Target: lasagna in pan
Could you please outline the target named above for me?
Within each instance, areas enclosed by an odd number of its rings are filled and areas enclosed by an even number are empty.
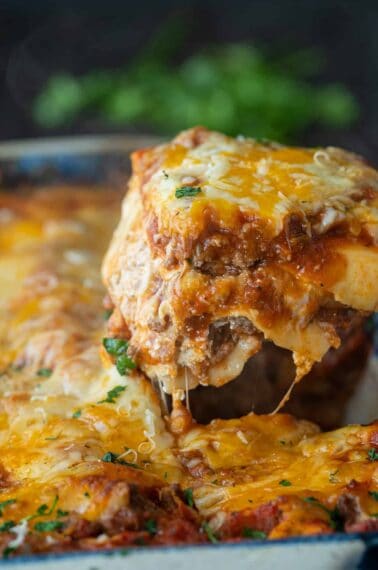
[[[302,535],[378,530],[378,424],[354,425],[323,433],[314,423],[283,413],[264,415],[248,413],[238,418],[197,423],[181,407],[170,421],[153,379],[169,393],[207,384],[217,386],[235,377],[266,338],[293,351],[301,374],[341,337],[358,340],[344,342],[344,355],[363,345],[361,319],[376,307],[374,273],[377,269],[374,229],[375,173],[356,158],[337,150],[303,151],[233,139],[198,129],[180,135],[173,143],[134,155],[135,170],[121,219],[103,268],[109,296],[102,307],[105,292],[99,269],[119,214],[121,197],[115,190],[65,187],[0,195],[0,452],[0,546],[4,559],[20,554],[264,539]],[[249,197],[243,185],[246,180],[258,185],[265,167],[266,188]],[[296,189],[287,183],[295,172],[301,173]],[[351,277],[355,271],[365,271],[358,282]],[[301,215],[291,204],[303,201]],[[278,188],[288,187],[283,199]]]
[[[355,155],[337,148],[313,149],[294,148],[240,137],[235,139],[199,127],[184,132],[167,144],[135,152],[132,157],[133,173],[122,210],[122,216],[103,265],[103,276],[115,309],[110,325],[111,335],[121,335],[129,340],[130,352],[147,376],[157,381],[165,392],[180,395],[198,385],[221,386],[240,374],[247,360],[261,349],[262,341],[267,340],[293,353],[297,382],[330,348],[339,346],[341,333],[378,307],[378,249],[377,245],[378,215],[378,174]]]

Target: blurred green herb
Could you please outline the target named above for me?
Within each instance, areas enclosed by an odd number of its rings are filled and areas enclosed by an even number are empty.
[[[183,490],[184,497],[186,502],[188,506],[192,508],[194,507],[193,490],[192,488],[188,488]]]
[[[37,370],[36,375],[40,377],[46,377],[46,378],[50,377],[53,371],[51,368],[41,368]]]
[[[3,516],[3,512],[4,508],[10,505],[15,503],[16,501],[16,499],[7,499],[7,500],[0,502],[0,516]]]
[[[148,519],[145,524],[145,529],[150,533],[148,534],[155,535],[157,532],[157,524],[155,520],[151,519]]]
[[[368,459],[373,462],[378,461],[378,451],[374,448],[370,448],[368,451]]]
[[[374,500],[378,502],[378,491],[369,491],[368,493]]]
[[[262,540],[267,538],[267,534],[265,532],[257,530],[252,529],[248,527],[243,527],[242,530],[242,536],[246,538],[257,539],[258,539]]]
[[[283,479],[279,481],[279,485],[287,487],[292,485],[292,484],[289,480]]]
[[[34,529],[38,531],[39,532],[50,532],[63,529],[64,523],[60,521],[48,521],[44,522],[40,521],[34,525]]]
[[[231,134],[239,133],[284,141],[293,138],[307,127],[316,123],[328,127],[340,128],[350,125],[358,116],[358,106],[353,96],[343,85],[331,84],[319,86],[308,81],[317,75],[322,64],[316,52],[303,50],[278,59],[267,55],[255,47],[238,44],[219,46],[202,53],[196,53],[175,66],[169,64],[170,55],[162,33],[153,49],[147,49],[129,68],[109,71],[94,71],[81,77],[62,74],[52,76],[34,102],[33,115],[38,124],[45,127],[56,127],[83,115],[95,117],[105,122],[120,125],[143,125],[162,133],[170,133],[199,124]]]
[[[137,464],[123,460],[124,459],[119,459],[119,454],[117,454],[109,451],[105,453],[101,459],[104,462],[109,463],[113,463],[122,465],[135,468],[136,469],[142,469]]]
[[[207,536],[207,537],[211,543],[215,544],[215,543],[219,542],[217,535],[216,535],[207,522],[203,522],[202,527],[202,528]]]
[[[106,399],[104,399],[98,402],[99,404],[102,403],[115,403],[116,400],[122,392],[126,390],[126,386],[121,386],[119,385],[114,387],[114,388],[107,392],[107,396]]]
[[[330,527],[337,531],[342,531],[344,527],[343,520],[339,511],[337,507],[333,509],[329,509],[316,498],[311,496],[303,498],[303,500],[308,503],[316,505],[318,507],[328,514],[329,518]]]
[[[191,197],[195,196],[201,193],[201,188],[197,187],[187,186],[183,186],[178,188],[175,190],[175,198]]]

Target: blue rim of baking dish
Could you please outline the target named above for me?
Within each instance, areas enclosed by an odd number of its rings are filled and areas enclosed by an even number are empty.
[[[368,532],[366,533],[338,533],[326,535],[319,535],[292,537],[280,539],[268,540],[244,540],[240,542],[211,544],[212,543],[187,545],[158,546],[146,547],[127,547],[101,550],[81,551],[69,551],[61,553],[55,553],[53,552],[44,554],[22,555],[9,559],[0,561],[0,565],[12,565],[24,563],[47,563],[53,561],[73,560],[78,561],[83,560],[87,557],[101,555],[106,558],[110,558],[118,556],[127,558],[129,554],[166,552],[173,553],[184,553],[188,551],[207,549],[213,550],[218,549],[245,549],[266,547],[273,548],[280,546],[309,545],[316,544],[348,543],[356,541],[362,542],[365,547],[365,551],[358,567],[361,570],[368,570],[369,566],[364,565],[364,560],[369,552],[378,558],[378,532]]]

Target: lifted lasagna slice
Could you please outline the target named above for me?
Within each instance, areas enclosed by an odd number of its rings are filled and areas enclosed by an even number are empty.
[[[316,149],[294,148],[242,138],[234,139],[199,127],[182,133],[169,144],[133,153],[133,176],[123,206],[122,218],[103,264],[104,280],[116,309],[110,323],[111,334],[129,337],[131,354],[149,377],[159,380],[167,392],[203,385],[221,385],[238,376],[246,360],[260,349],[262,338],[293,352],[298,379],[332,347],[339,346],[339,332],[362,313],[376,311],[378,300],[378,250],[377,246],[378,214],[378,174],[355,155],[336,148]]]

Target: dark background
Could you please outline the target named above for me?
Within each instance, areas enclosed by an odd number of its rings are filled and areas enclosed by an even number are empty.
[[[249,41],[278,49],[295,49],[305,47],[318,47],[325,53],[326,65],[320,80],[345,83],[357,97],[362,110],[359,122],[350,129],[330,133],[325,130],[313,129],[302,137],[304,143],[342,145],[362,153],[375,162],[378,152],[378,1],[324,0],[235,0],[223,3],[218,0],[203,0],[196,2],[153,1],[139,0],[131,2],[123,0],[68,0],[58,2],[45,0],[0,0],[0,104],[1,108],[0,139],[21,138],[40,136],[104,131],[104,127],[93,122],[77,121],[58,130],[46,131],[35,125],[30,114],[31,101],[52,72],[67,70],[79,74],[98,67],[117,67],[127,64],[144,46],[152,35],[167,19],[179,15],[185,26],[184,54],[189,54],[202,45],[232,41]]]

